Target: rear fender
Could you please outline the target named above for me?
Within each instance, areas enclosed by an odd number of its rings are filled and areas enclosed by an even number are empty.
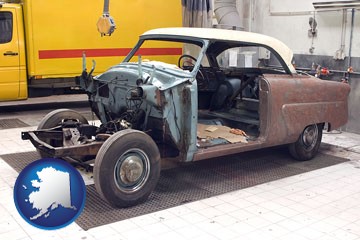
[[[293,75],[265,75],[266,81],[269,87],[270,115],[270,120],[267,127],[267,133],[268,142],[272,145],[295,142],[300,134],[306,126],[318,123],[329,123],[332,128],[337,128],[345,124],[348,119],[348,104],[347,99],[351,88],[347,84],[323,80],[307,76]]]

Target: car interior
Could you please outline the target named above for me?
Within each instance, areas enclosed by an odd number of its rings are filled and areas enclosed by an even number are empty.
[[[263,79],[263,74],[284,74],[285,72],[282,68],[280,63],[268,50],[260,46],[239,46],[221,43],[215,43],[210,46],[206,55],[207,59],[202,61],[201,65],[196,77],[198,86],[198,123],[206,125],[210,127],[214,125],[222,126],[226,126],[232,129],[240,130],[240,132],[246,138],[246,142],[256,140],[260,134],[260,104],[259,84]],[[178,66],[184,69],[191,69],[195,64],[196,59],[190,55],[186,54],[179,58]],[[222,137],[220,134],[218,138],[206,139],[206,141],[199,141],[199,147],[206,147],[213,145],[228,143],[228,140],[221,141]]]

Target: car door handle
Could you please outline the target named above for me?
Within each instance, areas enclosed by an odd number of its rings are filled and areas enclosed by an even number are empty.
[[[3,54],[5,56],[16,56],[19,54],[16,52],[8,51]]]

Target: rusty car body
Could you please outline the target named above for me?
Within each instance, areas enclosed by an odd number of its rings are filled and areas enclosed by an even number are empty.
[[[95,76],[84,71],[79,80],[80,85],[88,93],[90,106],[102,123],[99,127],[88,124],[87,119],[72,110],[62,109],[48,114],[39,125],[38,130],[22,133],[23,139],[30,139],[42,156],[58,157],[82,163],[86,163],[94,158],[94,179],[96,188],[100,195],[112,205],[121,207],[134,205],[145,200],[154,188],[158,180],[160,172],[160,160],[165,158],[180,162],[196,161],[279,145],[288,145],[290,154],[297,160],[309,160],[315,156],[319,147],[324,126],[328,131],[339,128],[347,122],[348,114],[348,105],[347,100],[350,89],[347,84],[323,80],[304,74],[298,74],[291,63],[293,56],[292,51],[280,41],[271,37],[249,32],[215,29],[181,28],[153,29],[141,35],[139,41],[122,63],[112,67],[102,74]],[[159,61],[158,55],[140,56],[141,50],[149,41],[174,43],[184,50],[176,64]]]

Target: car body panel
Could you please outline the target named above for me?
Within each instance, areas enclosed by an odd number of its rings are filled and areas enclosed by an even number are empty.
[[[299,136],[299,134],[306,126],[317,123],[329,123],[332,128],[335,129],[345,124],[347,121],[348,110],[347,105],[347,97],[351,88],[346,84],[342,84],[334,82],[320,80],[320,79],[308,76],[293,76],[265,75],[264,77],[269,81],[271,96],[271,113],[269,129],[268,142],[282,143],[284,144],[294,142]]]
[[[72,110],[54,111],[45,117],[45,122],[57,115],[60,124],[52,128],[22,133],[22,139],[28,139],[44,154],[77,162],[87,168],[91,168],[91,160],[95,158],[94,171],[96,189],[104,199],[115,204],[121,201],[121,206],[128,206],[141,202],[148,197],[158,180],[160,169],[159,159],[181,162],[188,162],[202,160],[280,145],[288,145],[290,154],[297,160],[303,161],[312,159],[318,151],[321,141],[323,126],[328,123],[327,131],[336,128],[346,123],[348,107],[347,100],[350,89],[348,84],[321,80],[310,76],[297,74],[291,64],[292,52],[279,41],[263,35],[227,30],[184,28],[186,29],[161,29],[150,31],[142,35],[138,43],[123,62],[96,77],[84,70],[78,81],[88,95],[91,108],[101,121],[100,127],[90,125],[73,118],[67,119],[61,115]],[[155,45],[163,41],[183,43],[184,54],[178,59],[178,67],[172,62],[162,63],[155,56],[143,58],[141,54],[148,41],[155,41]],[[152,171],[154,177],[144,180],[151,188],[136,188],[144,182],[142,177],[132,180],[134,176],[144,176]],[[105,188],[109,183],[126,185],[126,192],[118,186],[110,189]],[[269,58],[264,59],[261,52],[264,48],[270,51]],[[72,117],[83,117],[72,112]],[[149,164],[156,160],[156,164]]]
[[[125,107],[125,96],[130,87],[140,87],[144,93],[143,98],[157,110],[151,111],[147,116],[160,120],[162,141],[171,143],[178,151],[177,161],[188,161],[199,160],[273,146],[295,142],[306,126],[317,123],[328,123],[333,128],[337,128],[347,122],[347,97],[349,93],[349,86],[344,84],[321,80],[310,76],[297,74],[291,63],[293,52],[280,41],[264,35],[246,32],[212,29],[174,28],[149,30],[141,35],[138,43],[122,63],[111,68],[105,73],[94,78],[101,81],[108,81],[112,80],[104,75],[111,74],[117,74],[123,76],[107,85],[124,90],[116,94],[117,98],[109,102],[105,99],[99,100],[95,95],[91,96],[93,102],[97,102],[100,110],[106,104],[105,111],[116,112]],[[288,74],[259,74],[259,103],[258,113],[259,117],[259,134],[257,138],[247,143],[237,143],[214,146],[204,148],[198,147],[197,131],[198,115],[198,83],[196,77],[201,67],[201,61],[197,61],[191,71],[186,71],[175,65],[153,61],[143,61],[140,56],[137,63],[129,61],[136,56],[144,41],[151,40],[168,40],[173,41],[180,40],[202,46],[197,58],[203,58],[209,53],[210,46],[220,42],[231,42],[232,46],[236,42],[242,45],[249,46],[259,45],[272,50],[280,59]],[[218,112],[216,116],[226,118],[227,112]],[[136,79],[145,79],[144,83],[136,84]],[[128,82],[121,81],[126,78]]]
[[[4,35],[9,37],[6,42],[0,42],[0,95],[2,100],[9,100],[16,99],[18,100],[27,98],[27,90],[26,67],[25,47],[23,43],[24,34],[21,30],[23,26],[22,7],[17,4],[7,4],[0,7],[0,14],[3,16],[8,15],[7,19],[4,23],[3,29],[7,25],[8,30]]]
[[[312,76],[297,74],[291,64],[292,56],[291,50],[278,40],[264,35],[230,30],[186,28],[167,28],[148,31],[141,36],[138,42],[123,62],[112,67],[107,71],[95,77],[85,71],[79,79],[81,85],[88,94],[91,107],[102,123],[95,134],[111,134],[124,129],[131,128],[145,132],[153,138],[159,148],[162,159],[169,158],[175,161],[186,162],[201,160],[279,145],[294,143],[307,126],[317,124],[321,126],[327,123],[329,130],[338,128],[346,123],[348,116],[347,100],[350,89],[349,85],[343,83],[321,80]],[[183,65],[175,66],[173,62],[167,63],[160,62],[155,59],[142,59],[141,48],[146,42],[151,40],[184,43],[185,63],[191,62],[190,66]],[[227,49],[245,48],[237,52],[241,55],[250,48],[258,46],[270,50],[274,59],[282,66],[271,66],[271,59],[254,59],[258,66],[227,67],[216,61],[224,61],[217,57]],[[209,139],[200,137],[198,124],[204,124],[216,128],[216,124],[237,130],[245,130],[246,141],[229,141],[221,135]],[[189,43],[198,47],[195,57],[189,57],[186,47]],[[251,55],[260,56],[259,50]],[[204,66],[204,59],[207,60],[208,66]]]

